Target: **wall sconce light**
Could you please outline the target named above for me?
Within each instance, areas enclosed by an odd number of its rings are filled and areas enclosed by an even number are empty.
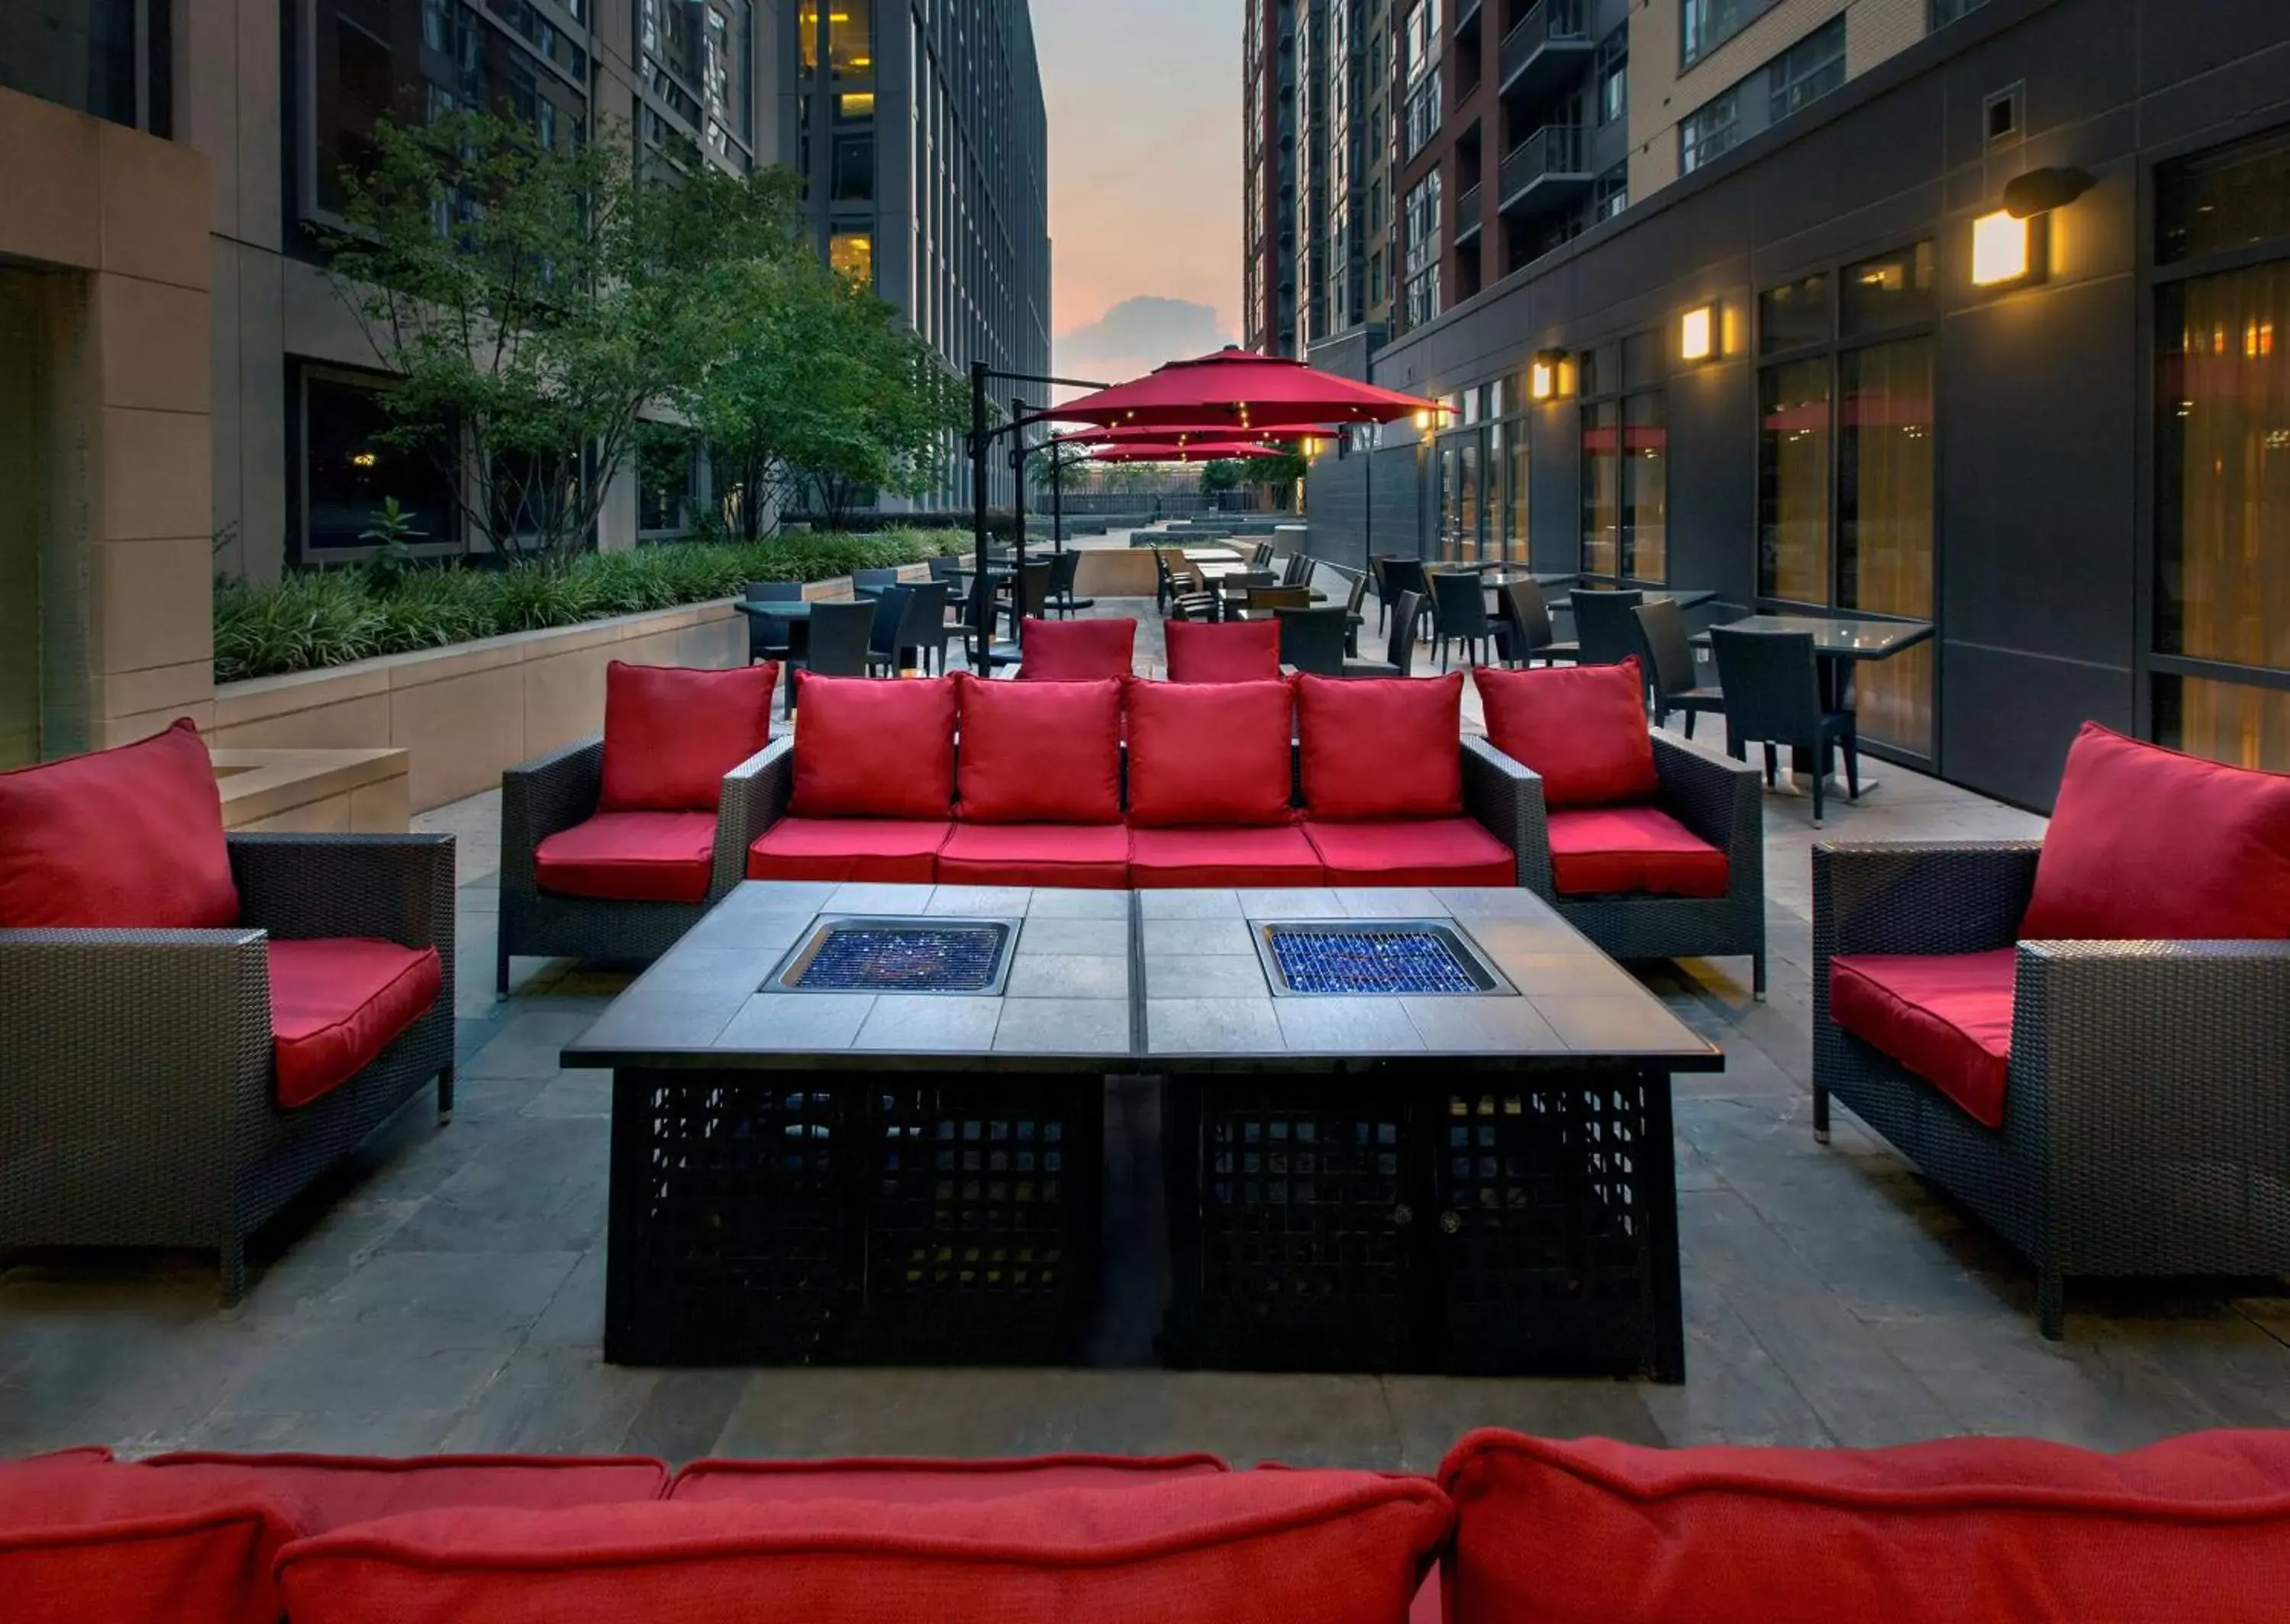
[[[1529,370],[1529,393],[1532,399],[1539,402],[1549,400],[1561,392],[1563,370],[1568,357],[1564,350],[1547,349],[1535,353]]]
[[[2047,166],[2028,171],[2006,184],[2003,196],[2006,212],[2022,220],[2066,206],[2092,188],[2095,179],[2086,171],[2070,166]]]
[[[1688,363],[1702,363],[1713,357],[1716,346],[1716,312],[1712,306],[1703,305],[1686,311],[1681,319],[1679,352],[1681,359]]]
[[[1433,414],[1429,409],[1418,409],[1413,415],[1414,427],[1420,430],[1427,429],[1431,426]]]
[[[1979,216],[1974,223],[1972,282],[1978,287],[1996,287],[2032,280],[2037,269],[2035,226],[2028,220],[2014,216],[2008,210],[1998,210]]]

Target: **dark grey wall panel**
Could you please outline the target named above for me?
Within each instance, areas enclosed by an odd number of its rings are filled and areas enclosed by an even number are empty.
[[[2020,651],[1950,641],[1942,648],[1940,689],[1945,776],[1984,794],[2049,812],[2069,746],[2082,722],[2092,719],[2126,732],[2134,730],[2134,679],[2129,670],[2034,656]]]

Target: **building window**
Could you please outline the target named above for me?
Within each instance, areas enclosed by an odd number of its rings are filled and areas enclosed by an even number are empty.
[[[1411,158],[1426,146],[1437,132],[1441,122],[1441,82],[1439,69],[1435,65],[1409,93],[1405,113],[1405,136],[1403,156]]]
[[[300,372],[300,412],[295,423],[300,474],[296,516],[301,560],[310,563],[373,545],[361,537],[392,497],[412,519],[427,549],[459,551],[462,534],[454,488],[456,475],[444,450],[449,439],[423,447],[407,448],[387,438],[393,423],[384,408],[381,380],[308,368]]]
[[[1681,25],[1681,68],[1689,67],[1707,56],[1775,4],[1778,0],[1684,0],[1680,7]]]
[[[1960,20],[1987,3],[1987,0],[1932,0],[1930,10],[1930,28],[1936,29]]]
[[[2290,131],[2170,164],[2161,172],[2158,254],[2186,269],[2159,290],[2158,405],[2155,733],[2163,741],[2220,761],[2290,771],[2290,551],[2281,541],[2290,524],[2290,223],[2277,196]],[[2214,269],[2216,256],[2272,248],[2280,257]]]
[[[1435,167],[1409,194],[1405,208],[1406,268],[1405,324],[1410,328],[1435,318],[1441,311],[1440,268],[1442,172]]]
[[[834,76],[838,79],[869,79],[874,74],[871,28],[871,0],[835,0],[827,12],[829,58]]]
[[[1629,204],[1627,161],[1614,165],[1598,176],[1594,185],[1590,205],[1591,219],[1595,222],[1611,219],[1623,212]]]
[[[1843,85],[1846,74],[1846,17],[1842,13],[1775,58],[1766,69],[1770,89],[1770,122],[1777,123]]]
[[[167,136],[172,133],[172,0],[9,0],[0,5],[0,87],[65,106],[105,120]]]
[[[1764,597],[1811,604],[1826,604],[1830,573],[1830,361],[1826,357],[1765,369],[1760,378],[1759,594]]]
[[[862,203],[873,200],[875,175],[873,135],[868,134],[837,135],[833,147],[834,161],[829,200],[835,203]]]
[[[1682,119],[1678,126],[1681,172],[1689,173],[1714,160],[1735,145],[1739,137],[1740,94],[1738,87],[1724,92]]]
[[[1600,44],[1596,71],[1596,117],[1600,125],[1611,124],[1626,118],[1628,108],[1628,24],[1613,30]]]
[[[840,274],[864,288],[871,289],[873,285],[873,244],[871,233],[864,231],[837,232],[830,239],[829,259],[830,266]]]
[[[636,13],[639,76],[647,111],[666,113],[676,133],[700,143],[726,165],[743,171],[750,162],[754,134],[752,0],[637,0]]]
[[[1442,90],[1438,60],[1440,28],[1439,0],[1415,0],[1405,14],[1402,34],[1406,100],[1402,117],[1405,156],[1411,157],[1426,145],[1440,126]]]
[[[1651,387],[1585,403],[1581,409],[1583,509],[1581,569],[1589,576],[1655,584],[1667,580],[1667,439],[1665,396],[1660,388]],[[1637,335],[1623,344],[1619,366],[1613,348],[1584,355],[1579,375],[1586,393],[1599,386],[1629,385],[1657,375],[1653,335]]]
[[[1383,284],[1383,256],[1380,250],[1370,256],[1368,262],[1366,300],[1371,308],[1381,304],[1384,297]]]

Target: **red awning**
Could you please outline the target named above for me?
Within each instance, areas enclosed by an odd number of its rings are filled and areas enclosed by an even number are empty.
[[[1253,432],[1265,428],[1354,422],[1388,422],[1437,408],[1435,403],[1322,372],[1296,360],[1230,348],[1194,360],[1170,362],[1148,375],[1058,405],[1045,414],[1059,420],[1110,427],[1214,425]]]

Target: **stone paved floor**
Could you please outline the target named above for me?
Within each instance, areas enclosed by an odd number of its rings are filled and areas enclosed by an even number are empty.
[[[555,1054],[597,1014],[618,980],[526,960],[513,998],[492,998],[498,799],[488,794],[419,820],[460,836],[460,1112],[442,1131],[420,1101],[257,1243],[258,1280],[242,1310],[218,1313],[211,1259],[148,1254],[18,1258],[0,1278],[0,1454],[86,1440],[140,1451],[176,1445],[364,1450],[641,1451],[668,1455],[1214,1450],[1234,1458],[1425,1468],[1467,1428],[1485,1423],[1648,1441],[1873,1444],[1965,1431],[2022,1433],[2116,1448],[2204,1426],[2290,1424],[2290,1296],[2130,1286],[2074,1292],[2067,1342],[2046,1345],[2033,1331],[2029,1271],[1845,1116],[1825,1151],[1808,1131],[1810,826],[1803,798],[1766,800],[1773,987],[1768,1004],[1749,1000],[1744,962],[1695,963],[1648,973],[1662,996],[1727,1051],[1724,1074],[1682,1082],[1677,1110],[1690,1380],[1681,1388],[1620,1382],[1173,1373],[1149,1369],[659,1371],[605,1367],[599,1359],[608,1089],[604,1075],[559,1069]],[[2030,836],[2041,820],[1887,765],[1866,803],[1833,811],[1826,838],[1910,839]],[[1141,667],[1158,666],[1158,623],[1143,616]]]

